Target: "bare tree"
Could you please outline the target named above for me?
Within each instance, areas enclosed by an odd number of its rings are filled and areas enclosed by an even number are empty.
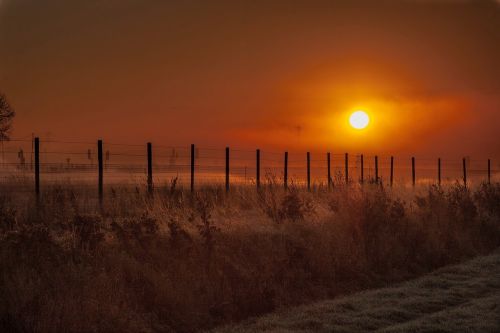
[[[0,92],[0,142],[9,141],[10,137],[10,133],[12,126],[12,122],[15,115],[15,112],[8,102],[6,96]]]

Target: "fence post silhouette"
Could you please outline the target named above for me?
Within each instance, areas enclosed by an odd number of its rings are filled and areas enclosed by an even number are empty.
[[[35,136],[34,141],[34,145],[35,173],[35,193],[38,200],[40,193],[40,161],[39,152],[40,154],[39,147],[39,138]]]
[[[394,170],[394,158],[392,155],[390,158],[390,184],[391,188],[393,186]]]
[[[331,176],[331,157],[330,152],[327,152],[327,167],[328,187],[329,191],[331,188],[332,183]]]
[[[308,191],[310,191],[311,183],[310,162],[310,152],[307,152],[307,187]]]
[[[349,184],[349,171],[348,167],[349,169],[348,158],[348,153],[345,153],[345,178],[346,184]]]
[[[284,187],[286,191],[288,188],[288,152],[285,152],[284,159]]]
[[[98,184],[99,202],[102,209],[103,199],[103,142],[100,138],[98,141]]]
[[[148,193],[152,195],[153,189],[153,181],[152,162],[152,146],[151,142],[148,142],[147,145],[147,181]]]
[[[190,161],[190,191],[193,192],[194,192],[195,171],[195,145],[193,144],[191,144]]]
[[[487,166],[487,174],[488,184],[491,184],[491,163],[490,159],[488,159]]]
[[[360,156],[360,183],[363,184],[364,182],[364,156],[362,153]]]
[[[378,184],[379,180],[378,163],[378,156],[376,155],[374,159],[375,165],[375,183]]]
[[[257,149],[256,152],[256,186],[258,190],[260,187],[260,149]]]
[[[441,186],[441,158],[438,158],[438,186]]]
[[[229,147],[226,147],[225,154],[226,162],[225,167],[226,181],[225,183],[226,191],[229,191],[230,182],[229,175],[230,166],[229,165]]]
[[[462,161],[463,173],[463,181],[465,188],[467,185],[467,175],[466,160],[464,157]]]
[[[412,186],[415,186],[416,182],[415,164],[415,157],[412,157]]]

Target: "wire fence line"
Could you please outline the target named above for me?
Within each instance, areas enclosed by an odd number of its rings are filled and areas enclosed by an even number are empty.
[[[0,185],[14,182],[25,184],[25,191],[33,191],[33,183],[38,187],[52,184],[69,183],[81,186],[94,186],[100,178],[99,186],[125,184],[144,184],[150,187],[167,184],[174,178],[179,186],[194,188],[198,186],[217,184],[229,186],[234,185],[260,186],[270,180],[287,185],[310,187],[327,187],[348,183],[379,182],[389,185],[398,184],[453,183],[458,181],[466,184],[499,181],[498,161],[489,159],[477,159],[469,156],[455,159],[424,156],[400,156],[322,152],[283,152],[212,147],[155,145],[150,143],[140,144],[128,144],[100,141],[101,150],[96,142],[45,140],[34,139],[16,139],[2,142],[0,174]]]

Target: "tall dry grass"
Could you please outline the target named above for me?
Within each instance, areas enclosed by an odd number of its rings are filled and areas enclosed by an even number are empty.
[[[335,296],[367,288],[386,285],[425,273],[438,267],[490,251],[500,245],[500,185],[482,185],[472,190],[459,185],[443,188],[432,186],[416,190],[388,189],[371,183],[363,187],[337,187],[332,191],[317,187],[311,192],[292,187],[287,193],[271,182],[260,191],[245,187],[234,187],[228,195],[222,187],[205,187],[193,195],[180,189],[173,183],[158,189],[152,197],[142,189],[108,188],[102,210],[93,191],[75,190],[63,185],[52,187],[42,194],[39,203],[33,197],[4,189],[0,198],[0,330],[12,332],[30,331],[47,332],[65,331],[80,332],[98,331],[141,332],[191,332],[265,313],[280,308]]]

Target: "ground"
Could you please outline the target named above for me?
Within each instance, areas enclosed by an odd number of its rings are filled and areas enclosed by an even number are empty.
[[[391,287],[368,291],[337,299],[308,305],[250,320],[240,325],[223,328],[215,331],[219,333],[226,332],[500,332],[500,248],[490,255],[472,260],[463,264],[446,267],[426,276]]]

